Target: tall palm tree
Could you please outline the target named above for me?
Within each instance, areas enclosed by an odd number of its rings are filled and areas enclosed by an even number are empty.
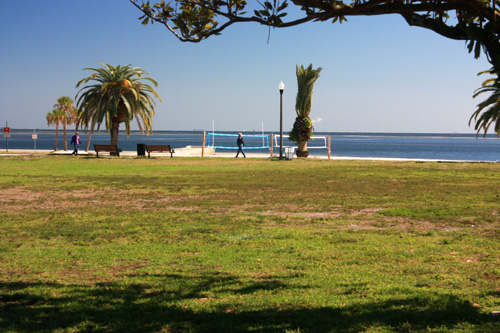
[[[293,128],[289,135],[290,140],[297,142],[298,146],[297,153],[297,157],[306,157],[310,154],[307,149],[307,142],[312,137],[313,127],[312,121],[309,117],[312,108],[313,96],[313,89],[315,83],[319,77],[322,68],[313,69],[311,63],[306,69],[302,64],[300,67],[296,65],[296,72],[298,87],[298,92],[296,98],[296,103],[295,108],[297,116],[294,123]]]
[[[72,99],[66,96],[62,96],[57,99],[57,104],[54,105],[54,107],[64,113],[64,118],[63,116],[62,122],[64,134],[64,150],[67,150],[67,132],[66,130],[68,125],[74,124],[76,120],[76,116],[75,107]]]
[[[77,106],[80,111],[77,125],[83,124],[86,131],[90,127],[92,133],[96,124],[105,123],[106,129],[111,135],[111,144],[118,145],[119,125],[125,122],[126,134],[130,136],[130,123],[136,117],[141,133],[152,134],[152,117],[155,113],[154,109],[156,104],[151,96],[161,99],[154,89],[149,85],[140,80],[150,81],[156,88],[159,84],[153,79],[144,75],[149,75],[140,68],[127,66],[112,66],[108,64],[101,64],[104,68],[84,68],[95,72],[88,77],[83,79],[77,83],[76,88],[93,80],[93,84],[82,87],[77,94]]]
[[[58,132],[60,125],[65,117],[65,115],[61,110],[57,109],[53,109],[52,111],[47,113],[46,117],[47,123],[48,126],[55,125],[56,127],[55,147],[54,150],[57,151],[58,149]]]
[[[485,100],[477,105],[478,109],[473,113],[469,121],[469,127],[473,119],[476,122],[475,129],[479,135],[480,130],[484,130],[484,136],[486,136],[488,130],[494,122],[494,130],[500,138],[500,78],[498,77],[488,79],[484,81],[481,88],[477,89],[473,96],[474,98],[484,93],[491,92],[491,95]],[[496,72],[492,70],[480,72],[478,75],[487,74],[491,74],[495,75]]]

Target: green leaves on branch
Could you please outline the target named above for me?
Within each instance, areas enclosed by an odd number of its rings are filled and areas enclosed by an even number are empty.
[[[468,50],[469,53],[473,53],[475,58],[476,59],[478,59],[480,57],[482,49],[482,44],[480,41],[470,40],[467,46]]]
[[[234,19],[246,13],[242,11],[247,5],[247,0],[231,0],[227,1],[207,0],[174,0],[167,2],[163,0],[155,3],[151,5],[150,1],[130,0],[134,5],[145,14],[139,18],[143,25],[156,22],[164,25],[182,41],[198,42],[212,35],[218,35],[225,26],[221,28],[217,18],[221,16],[225,16],[229,19]]]
[[[173,29],[177,29],[180,30],[181,34],[186,37],[200,36],[204,36],[210,33],[210,31],[216,28],[219,24],[214,20],[215,16],[214,12],[203,7],[188,5],[181,6],[182,11],[178,13],[176,17],[171,20],[174,24]]]
[[[274,0],[272,5],[270,1],[263,2],[263,10],[254,10],[255,17],[262,21],[266,24],[277,27],[283,25],[282,17],[286,17],[287,13],[282,11],[288,7],[288,4],[286,0],[280,4],[280,1]]]
[[[287,0],[282,1],[278,0],[266,1],[259,3],[263,8],[254,11],[254,16],[243,17],[247,12],[243,12],[249,3],[245,0],[172,0],[167,2],[163,0],[153,4],[149,1],[139,0],[131,0],[129,1],[145,14],[139,18],[144,25],[156,22],[164,25],[182,41],[198,42],[212,35],[219,35],[222,30],[233,23],[254,21],[266,25],[276,27],[283,25],[283,18],[288,14],[284,11],[288,6]]]
[[[147,25],[151,22],[152,25],[155,21],[162,20],[167,20],[171,19],[174,15],[174,9],[170,5],[170,1],[167,5],[164,0],[159,3],[155,3],[152,7],[148,1],[140,6],[140,9],[143,11],[144,15],[139,18],[142,22],[143,25]]]
[[[336,16],[338,17],[334,17],[334,20],[333,18],[332,23],[336,23],[338,20],[341,25],[344,21],[346,22],[348,21],[346,17],[344,16]]]

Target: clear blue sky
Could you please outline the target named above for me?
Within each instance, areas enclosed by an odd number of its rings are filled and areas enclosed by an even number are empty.
[[[141,13],[126,0],[91,0],[79,1],[57,0],[0,0],[0,128],[7,122],[13,128],[48,128],[44,117],[60,96],[76,97],[76,82],[90,74],[84,67],[98,67],[100,63],[140,66],[159,82],[158,91],[163,100],[157,107],[153,125],[155,130],[211,130],[214,121],[216,130],[260,131],[263,123],[265,131],[279,131],[279,96],[278,85],[281,79],[285,83],[284,102],[284,130],[291,129],[295,116],[294,103],[297,88],[295,73],[296,63],[324,68],[315,87],[312,114],[317,131],[352,132],[475,132],[468,125],[469,118],[480,100],[471,98],[473,93],[485,78],[476,76],[478,72],[491,68],[484,56],[476,60],[468,53],[464,42],[445,39],[428,30],[410,27],[398,15],[350,18],[346,24],[312,23],[292,28],[272,30],[271,39],[267,44],[267,28],[253,24],[233,25],[221,35],[197,44],[182,43],[159,24],[143,27],[138,19]]]

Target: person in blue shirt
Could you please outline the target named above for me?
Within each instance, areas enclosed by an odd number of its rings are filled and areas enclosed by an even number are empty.
[[[79,146],[81,143],[81,141],[78,132],[76,132],[74,136],[73,136],[71,140],[71,144],[74,145],[74,150],[72,154],[73,155],[78,155],[79,147]]]
[[[238,147],[238,151],[236,156],[234,157],[236,158],[238,157],[240,152],[243,154],[244,158],[246,158],[246,156],[244,152],[243,151],[242,147],[244,147],[245,146],[244,141],[242,137],[242,133],[239,133],[238,136],[237,143]]]

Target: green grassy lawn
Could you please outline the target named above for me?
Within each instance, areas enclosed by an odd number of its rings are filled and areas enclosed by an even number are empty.
[[[222,332],[253,331],[280,332],[499,332],[500,326],[500,268],[500,163],[431,163],[356,161],[189,158],[144,159],[94,158],[64,156],[0,157],[0,331],[119,331],[138,332],[163,331]]]

